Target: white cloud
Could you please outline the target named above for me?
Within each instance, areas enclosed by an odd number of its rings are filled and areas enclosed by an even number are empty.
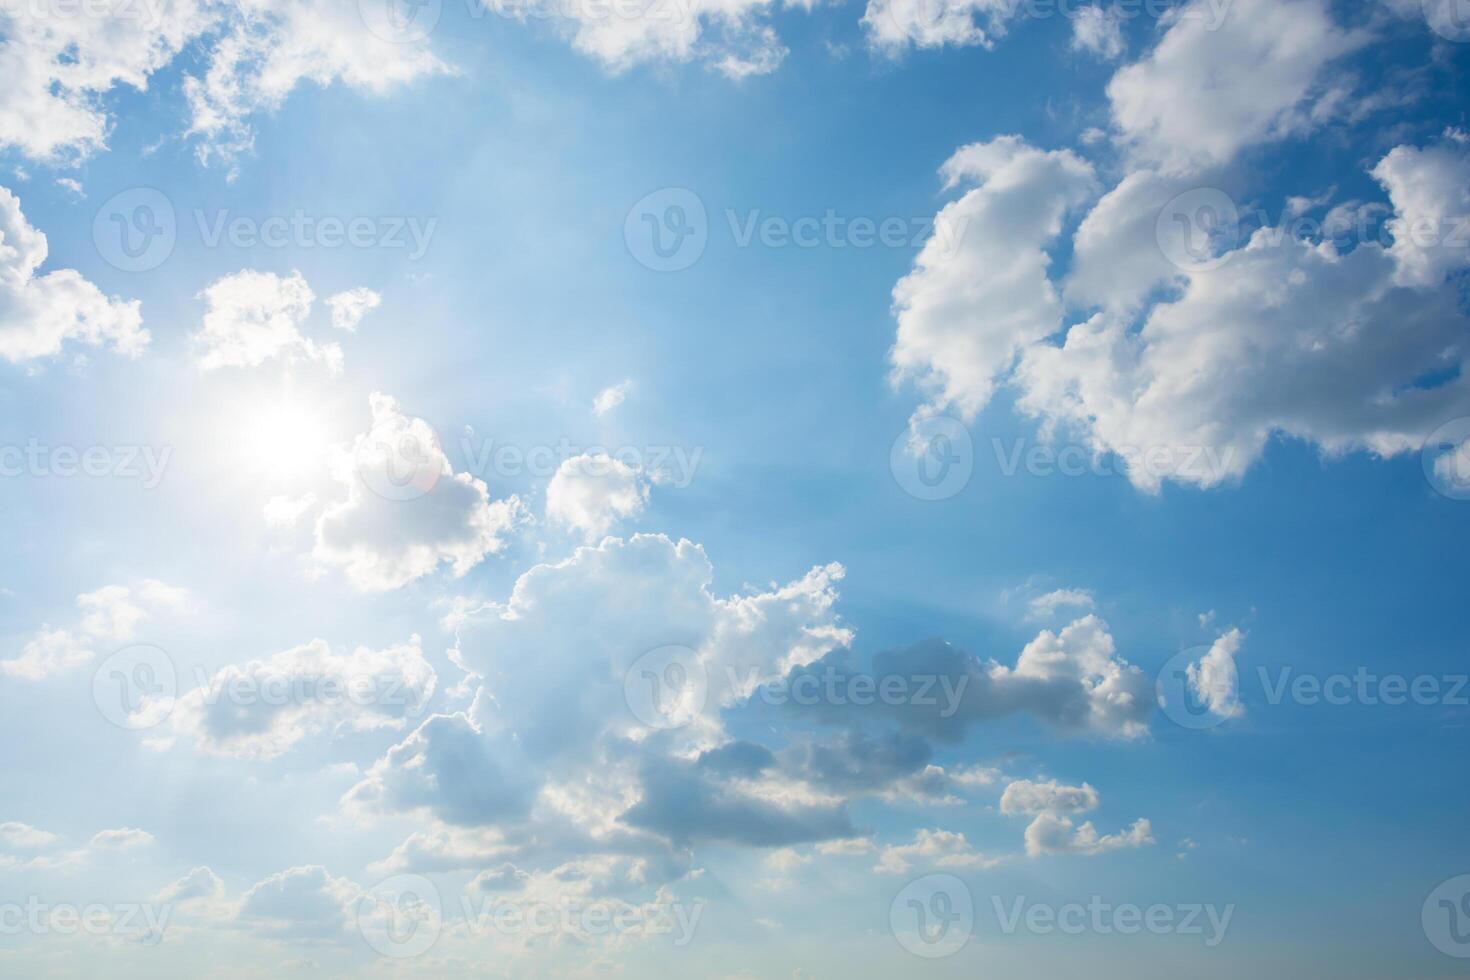
[[[1117,9],[1098,6],[1088,6],[1077,9],[1071,19],[1072,32],[1071,49],[1090,52],[1106,60],[1116,59],[1122,55],[1125,46],[1122,31],[1122,19]]]
[[[624,520],[638,516],[647,504],[648,483],[641,473],[619,460],[599,454],[576,456],[563,461],[549,483],[546,493],[546,516],[549,521],[586,534],[589,539],[600,537]]]
[[[108,585],[95,591],[78,595],[75,602],[81,614],[75,625],[59,628],[43,625],[15,659],[0,661],[0,673],[17,679],[37,681],[72,671],[92,661],[98,652],[124,645],[134,640],[139,625],[160,611],[178,610],[187,603],[186,591],[152,580],[146,580],[137,586]]]
[[[1239,629],[1232,629],[1215,640],[1207,652],[1197,661],[1187,665],[1184,680],[1192,694],[1211,716],[1222,720],[1239,717],[1244,714],[1246,708],[1239,702],[1238,679],[1235,658],[1244,643],[1244,635]]]
[[[105,146],[110,122],[101,98],[118,85],[145,90],[151,74],[170,62],[183,46],[206,30],[215,17],[211,5],[193,0],[164,3],[134,3],[114,0],[112,16],[82,16],[76,5],[59,0],[2,0],[0,8],[0,148],[11,146],[33,159],[54,162],[83,157]]]
[[[1033,598],[1028,602],[1028,618],[1042,619],[1052,616],[1062,608],[1091,609],[1095,606],[1095,600],[1090,590],[1072,589],[1058,589]]]
[[[331,311],[331,319],[333,327],[349,332],[355,332],[367,314],[381,305],[381,295],[375,291],[365,287],[360,287],[330,296],[327,301]]]
[[[62,269],[40,275],[36,274],[48,255],[47,236],[29,224],[14,193],[0,186],[0,356],[14,364],[56,355],[69,343],[98,347],[108,346],[124,356],[135,357],[149,344],[150,335],[141,325],[140,303],[109,297],[74,270]]]
[[[626,379],[616,384],[608,387],[599,392],[593,402],[593,411],[595,415],[604,416],[623,403],[635,385],[631,379]]]
[[[917,257],[914,268],[892,290],[898,329],[891,357],[897,379],[915,379],[930,400],[920,414],[949,409],[971,418],[991,397],[997,376],[1007,372],[1022,348],[1060,329],[1063,306],[1048,276],[1050,261],[1045,249],[1061,232],[1063,215],[1095,193],[1096,183],[1091,166],[1069,151],[1040,152],[1013,135],[960,148],[942,168],[948,188],[967,181],[977,185],[935,216],[935,232]]]
[[[236,920],[268,936],[286,939],[335,939],[343,936],[355,920],[353,906],[361,896],[361,889],[348,879],[335,878],[322,866],[301,866],[277,873],[254,885],[243,894],[236,909]]]
[[[214,282],[200,294],[208,306],[200,331],[192,338],[199,351],[199,365],[206,371],[226,367],[254,367],[274,359],[321,361],[334,373],[341,372],[342,349],[336,344],[317,345],[300,331],[312,311],[315,295],[298,271],[286,279],[273,273],[244,270]]]
[[[997,861],[975,850],[963,834],[940,830],[919,829],[911,844],[883,847],[873,871],[880,873],[903,874],[908,872],[916,865],[928,867],[979,869],[994,866]]]
[[[1359,48],[1368,38],[1360,32],[1341,30],[1333,22],[1325,0],[1236,0],[1223,6],[1210,0],[1193,0],[1175,13],[1161,41],[1144,59],[1120,69],[1107,86],[1114,122],[1122,140],[1141,160],[1171,171],[1196,169],[1228,162],[1244,147],[1311,128],[1343,98],[1340,91],[1329,99],[1323,71],[1334,60]]]
[[[921,48],[933,48],[947,45],[992,47],[995,38],[1005,35],[1007,23],[1018,8],[1012,0],[868,0],[862,23],[871,45],[895,55],[910,45]]]
[[[1016,780],[1007,785],[1000,802],[1001,813],[1009,815],[1034,815],[1042,812],[1067,813],[1089,812],[1099,805],[1099,796],[1095,789],[1085,782],[1080,786],[1069,786],[1054,780],[1043,782],[1027,780]]]
[[[1100,836],[1090,821],[1076,827],[1069,818],[1046,812],[1038,815],[1025,830],[1025,843],[1027,855],[1034,857],[1050,854],[1073,854],[1092,856],[1114,850],[1141,847],[1155,843],[1148,819],[1139,819],[1127,830],[1116,834]]]
[[[97,832],[89,842],[89,847],[96,850],[126,850],[150,844],[155,841],[154,836],[146,831],[134,828],[119,828]]]
[[[374,391],[369,399],[374,423],[370,431],[357,437],[350,451],[334,453],[331,469],[346,492],[345,498],[328,505],[317,520],[312,557],[323,564],[342,568],[351,582],[364,592],[395,589],[434,572],[443,563],[448,563],[454,575],[462,576],[486,557],[503,549],[508,534],[525,519],[523,507],[516,497],[491,502],[485,482],[464,473],[455,473],[432,428],[422,420],[405,416],[394,398]]]
[[[1459,368],[1466,358],[1465,319],[1453,286],[1442,281],[1450,268],[1463,267],[1470,253],[1441,245],[1454,226],[1441,218],[1464,210],[1470,177],[1470,152],[1448,140],[1428,151],[1400,146],[1372,170],[1395,205],[1393,229],[1405,233],[1422,213],[1440,235],[1432,241],[1398,237],[1390,249],[1368,240],[1347,251],[1331,240],[1300,242],[1271,227],[1257,229],[1242,247],[1222,253],[1217,267],[1201,271],[1170,269],[1173,288],[1149,308],[1136,328],[1133,312],[1168,266],[1159,265],[1159,246],[1146,231],[1178,184],[1149,176],[1130,178],[1099,205],[1125,230],[1113,235],[1090,215],[1078,236],[1078,294],[1108,303],[1106,310],[1071,328],[1061,346],[1040,343],[1027,350],[1016,374],[1022,411],[1082,437],[1097,453],[1117,452],[1135,486],[1155,492],[1166,479],[1209,487],[1245,474],[1277,433],[1309,440],[1333,455],[1363,448],[1384,456],[1419,449],[1428,433],[1446,419],[1470,413],[1470,379]],[[1426,386],[1419,379],[1451,372],[1452,381]]]
[[[315,733],[400,728],[422,713],[436,686],[437,673],[425,659],[416,635],[408,643],[380,650],[360,647],[351,652],[335,652],[321,639],[242,665],[230,665],[219,670],[202,686],[180,696],[168,720],[174,732],[190,737],[201,749],[216,754],[246,758],[271,758],[286,752],[304,738]]]

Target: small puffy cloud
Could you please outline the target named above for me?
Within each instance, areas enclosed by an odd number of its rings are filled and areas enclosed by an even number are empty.
[[[1199,660],[1186,665],[1184,682],[1194,699],[1213,718],[1223,720],[1240,717],[1246,712],[1239,700],[1238,677],[1235,660],[1244,642],[1244,634],[1238,629],[1232,629],[1215,640],[1206,653]]]
[[[1154,843],[1150,821],[1139,818],[1128,830],[1112,835],[1100,836],[1090,821],[1076,827],[1070,817],[1096,809],[1100,802],[1099,794],[1088,784],[1070,786],[1054,781],[1017,780],[1008,784],[1002,796],[1000,809],[1003,814],[1034,816],[1024,833],[1026,852],[1031,858],[1047,854],[1094,855],[1117,849],[1138,847]]]
[[[1080,609],[1092,609],[1096,603],[1091,591],[1078,589],[1059,589],[1030,599],[1028,606],[1028,618],[1045,619],[1065,608]]]
[[[360,731],[385,728],[400,729],[422,712],[435,689],[437,674],[425,659],[416,635],[408,643],[380,650],[360,647],[351,652],[335,652],[320,639],[243,665],[222,667],[203,685],[179,697],[168,720],[175,732],[192,738],[202,750],[216,754],[249,758],[277,757],[309,735],[325,731]]]
[[[892,55],[899,54],[910,45],[920,48],[935,48],[947,45],[993,47],[994,39],[1005,35],[1008,22],[1019,8],[1010,0],[869,0],[861,22],[871,45]]]
[[[35,851],[49,847],[60,842],[61,838],[57,835],[17,821],[0,822],[0,850],[14,853]]]
[[[1001,798],[1000,809],[1003,814],[1012,815],[1020,814],[1031,815],[1047,811],[1058,813],[1076,813],[1092,811],[1099,805],[1099,797],[1095,789],[1084,782],[1081,786],[1068,786],[1055,781],[1039,782],[1028,780],[1017,780],[1008,784]]]
[[[919,829],[910,844],[883,847],[879,854],[879,859],[873,870],[878,873],[903,874],[918,866],[925,868],[951,868],[980,869],[995,866],[996,860],[976,851],[963,834],[941,830]]]
[[[92,661],[100,650],[106,651],[133,641],[140,624],[160,612],[181,610],[187,603],[187,592],[152,579],[135,586],[110,585],[76,597],[80,617],[74,625],[60,628],[43,625],[15,659],[0,661],[0,673],[18,679],[38,681],[76,669]]]
[[[1227,163],[1247,146],[1312,128],[1335,103],[1323,81],[1327,65],[1365,44],[1365,34],[1341,29],[1333,22],[1326,0],[1239,0],[1223,5],[1210,0],[1193,0],[1172,15],[1162,39],[1145,58],[1118,71],[1107,86],[1114,124],[1124,142],[1140,161],[1169,171],[1192,170]]]
[[[331,312],[331,322],[335,328],[349,332],[355,332],[367,314],[381,305],[381,295],[375,291],[365,287],[360,287],[335,294],[328,298],[327,302]]]
[[[135,828],[121,828],[101,831],[92,837],[88,846],[95,850],[110,850],[115,851],[131,849],[153,843],[155,839],[151,833]]]
[[[326,506],[316,523],[313,558],[322,564],[342,568],[353,585],[366,592],[395,589],[434,572],[441,564],[448,563],[454,575],[462,576],[486,557],[503,549],[508,534],[524,519],[524,509],[516,497],[491,502],[486,483],[465,473],[455,473],[432,428],[424,420],[405,416],[395,398],[375,392],[370,396],[373,424],[370,431],[357,437],[350,451],[335,453],[331,468],[347,496]]]
[[[1105,60],[1111,60],[1121,57],[1125,47],[1122,32],[1122,17],[1116,8],[1105,8],[1101,6],[1087,6],[1076,10],[1072,17],[1072,50],[1089,52]]]
[[[1071,819],[1048,812],[1038,815],[1025,830],[1025,845],[1028,856],[1035,857],[1050,854],[1072,854],[1090,856],[1121,849],[1141,847],[1155,843],[1148,819],[1138,819],[1128,830],[1112,835],[1100,836],[1090,821],[1075,827]]]
[[[635,384],[630,378],[604,389],[597,394],[593,402],[593,411],[595,415],[602,416],[606,415],[623,403]]]
[[[334,373],[341,371],[342,351],[336,344],[319,345],[300,332],[313,307],[315,295],[298,271],[286,279],[273,273],[244,270],[214,282],[200,294],[208,306],[200,331],[193,336],[201,368],[207,371],[227,367],[255,367],[270,360],[321,361]]]
[[[161,889],[154,900],[160,904],[179,909],[187,913],[209,915],[224,911],[225,885],[213,870],[206,866],[193,868],[188,874]]]
[[[17,197],[9,190],[0,186],[0,357],[15,364],[53,356],[72,344],[110,348],[130,358],[139,355],[151,340],[148,332],[143,329],[139,302],[109,297],[75,270],[65,269],[37,275],[48,254],[47,237],[26,220]]]
[[[646,505],[648,493],[647,481],[638,471],[621,461],[602,454],[585,454],[564,460],[551,479],[546,492],[546,517],[551,522],[585,534],[591,540],[606,534],[622,521],[639,515]]]

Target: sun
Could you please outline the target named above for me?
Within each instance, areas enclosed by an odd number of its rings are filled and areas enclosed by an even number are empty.
[[[334,438],[327,414],[319,403],[299,395],[276,392],[268,395],[238,399],[225,411],[221,431],[228,464],[234,472],[284,488],[313,481],[326,473]]]

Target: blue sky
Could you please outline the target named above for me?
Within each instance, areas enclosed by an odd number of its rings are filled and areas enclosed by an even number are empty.
[[[1447,0],[1067,5],[891,0],[846,3],[501,7],[304,0],[65,3],[0,3],[0,531],[10,562],[0,578],[0,969],[5,976],[710,976],[730,978],[1330,975],[1465,976],[1470,884],[1458,766],[1470,712],[1462,557],[1470,544],[1470,382],[1465,381],[1470,195],[1464,12]]]

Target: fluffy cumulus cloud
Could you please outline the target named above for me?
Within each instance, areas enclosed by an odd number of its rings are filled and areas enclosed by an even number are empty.
[[[326,0],[244,0],[235,4],[208,0],[163,0],[141,3],[130,0],[103,0],[107,16],[86,15],[67,0],[2,0],[0,14],[0,146],[12,146],[38,160],[55,161],[81,158],[105,146],[112,123],[104,100],[118,85],[142,90],[190,44],[201,49],[201,68],[185,76],[184,91],[192,115],[189,132],[198,138],[201,158],[231,157],[252,144],[250,117],[274,109],[304,80],[323,85],[338,83],[377,94],[424,75],[448,70],[421,39],[399,34],[360,15],[357,4]]]
[[[381,305],[381,295],[375,291],[362,286],[354,289],[335,294],[326,300],[331,311],[331,319],[333,327],[349,332],[355,332],[366,315]]]
[[[573,48],[597,60],[608,70],[617,74],[641,64],[701,62],[732,79],[771,73],[779,67],[788,52],[767,21],[776,0],[715,0],[695,4],[682,0],[642,0],[633,4],[609,5],[585,2],[564,3],[553,0],[485,0],[486,6],[502,15],[535,23],[551,22],[570,39]],[[808,5],[797,0],[795,6]]]
[[[1131,312],[1156,283],[1158,243],[1142,241],[1139,226],[1155,220],[1174,185],[1145,177],[1116,192],[1130,200],[1116,206],[1130,230],[1078,237],[1078,267],[1088,284],[1084,291],[1109,305],[1068,332],[1062,344],[1037,344],[1028,350],[1017,373],[1023,410],[1052,427],[1077,433],[1097,451],[1118,454],[1136,486],[1155,491],[1165,479],[1206,486],[1241,477],[1278,433],[1311,441],[1332,455],[1362,448],[1384,456],[1417,449],[1441,421],[1470,412],[1470,382],[1462,369],[1467,354],[1465,313],[1448,270],[1464,267],[1468,250],[1451,244],[1470,182],[1470,154],[1456,136],[1426,150],[1399,146],[1371,170],[1392,202],[1391,241],[1335,241],[1326,218],[1318,239],[1296,239],[1271,226],[1256,229],[1238,248],[1224,250],[1204,268],[1172,268],[1171,291],[1138,317]],[[1097,287],[1112,264],[1117,278],[1111,290]]]
[[[640,472],[621,461],[602,454],[576,456],[563,461],[551,479],[546,492],[546,516],[549,521],[595,538],[606,533],[622,521],[639,515],[646,505],[648,493],[647,481]]]
[[[1106,60],[1116,59],[1122,55],[1125,45],[1122,30],[1122,17],[1116,9],[1099,6],[1089,6],[1078,9],[1072,17],[1072,49],[1089,52]]]
[[[118,84],[146,90],[150,75],[169,63],[186,43],[202,34],[215,19],[207,4],[191,0],[143,3],[115,0],[106,5],[113,15],[104,17],[83,15],[79,5],[61,0],[3,0],[0,4],[0,147],[13,147],[35,159],[48,161],[84,156],[105,146],[110,123],[101,98]]]
[[[1093,167],[1069,151],[1041,152],[1012,135],[960,148],[941,169],[947,187],[974,184],[961,198],[947,205],[935,216],[935,232],[917,257],[914,269],[894,287],[893,296],[898,328],[891,357],[897,379],[914,379],[928,396],[927,412],[951,409],[971,418],[991,397],[997,376],[1008,370],[1024,347],[1059,330],[1062,318],[1061,298],[1048,277],[1051,261],[1045,248],[1060,234],[1064,216],[1096,192]]]
[[[322,362],[334,373],[342,370],[342,349],[336,344],[318,345],[301,331],[315,303],[315,294],[299,272],[284,278],[273,273],[244,270],[214,282],[201,293],[208,307],[200,330],[193,336],[201,368],[207,371],[227,367],[254,367],[273,360]]]
[[[1232,629],[1216,639],[1199,659],[1185,665],[1182,681],[1187,695],[1212,719],[1223,720],[1239,717],[1245,713],[1244,705],[1239,700],[1238,674],[1235,661],[1244,642],[1244,635],[1239,629]],[[1165,695],[1160,692],[1160,705],[1169,708]]]
[[[400,587],[430,574],[445,563],[459,577],[504,546],[508,535],[524,518],[524,508],[516,497],[492,502],[485,482],[464,473],[455,473],[431,426],[423,420],[406,416],[394,398],[377,392],[371,394],[372,429],[358,436],[350,448],[334,453],[331,469],[346,495],[326,506],[316,523],[313,558],[324,565],[341,568],[356,587],[366,591],[382,591]]]
[[[911,843],[884,847],[879,853],[879,859],[873,870],[881,873],[904,874],[909,872],[917,865],[927,868],[939,868],[980,869],[993,866],[996,861],[975,850],[963,834],[940,830],[920,829]]]
[[[470,672],[479,692],[467,711],[433,716],[379,761],[345,799],[349,812],[361,815],[410,813],[452,829],[494,828],[505,835],[501,858],[514,860],[532,825],[543,845],[551,839],[567,853],[602,851],[634,853],[677,869],[672,855],[701,840],[776,846],[853,835],[842,800],[770,771],[765,749],[731,750],[720,713],[747,696],[754,685],[816,660],[851,637],[834,609],[840,567],[819,568],[793,583],[767,591],[721,598],[708,590],[713,571],[704,551],[689,542],[641,534],[580,549],[564,562],[538,566],[521,576],[507,602],[462,607],[455,615],[455,660]],[[432,848],[440,854],[491,846],[452,838]]]
[[[1368,36],[1336,26],[1324,0],[1236,0],[1227,6],[1208,0],[1194,0],[1177,11],[1159,44],[1143,59],[1120,70],[1108,85],[1113,121],[1120,137],[1140,161],[1170,170],[1191,169],[1226,163],[1246,146],[1312,128],[1339,109],[1344,93],[1324,73],[1325,66],[1365,44]]]
[[[634,382],[629,378],[601,390],[593,400],[593,411],[595,415],[601,416],[607,415],[623,403],[634,387]]]
[[[241,757],[270,758],[285,752],[307,736],[326,731],[359,731],[385,728],[398,730],[422,713],[436,686],[436,672],[423,656],[417,636],[405,644],[380,650],[364,647],[337,653],[322,639],[257,660],[220,669],[201,686],[179,697],[168,719],[175,733],[192,739],[204,752]]]
[[[271,875],[250,888],[240,897],[234,916],[240,924],[271,938],[306,940],[341,938],[355,922],[355,905],[362,895],[361,889],[350,880],[333,876],[322,866],[300,866]]]
[[[1150,821],[1140,818],[1126,830],[1110,835],[1100,835],[1090,820],[1076,826],[1071,817],[1097,809],[1100,801],[1098,793],[1089,785],[1071,786],[1054,781],[1017,780],[1008,785],[1002,796],[1000,809],[1003,814],[1034,816],[1024,833],[1026,852],[1031,858],[1047,854],[1095,855],[1119,849],[1139,847],[1154,843]]]
[[[99,831],[84,844],[68,846],[63,836],[16,821],[0,822],[0,870],[17,869],[33,869],[47,871],[74,871],[95,859],[102,859],[154,843],[154,835],[136,828],[118,828]]]
[[[0,661],[0,673],[15,679],[37,681],[67,673],[90,663],[100,652],[106,653],[135,640],[140,625],[157,614],[183,610],[187,604],[187,592],[154,580],[146,580],[135,586],[111,585],[77,596],[76,603],[79,615],[74,623],[60,627],[44,624],[14,658]]]
[[[861,22],[872,45],[891,54],[901,53],[906,47],[933,48],[947,45],[992,47],[996,38],[1003,36],[1018,7],[1014,0],[869,0]]]
[[[27,222],[16,195],[0,186],[0,357],[16,364],[57,355],[69,344],[111,348],[125,356],[136,356],[149,344],[150,334],[143,329],[139,302],[109,297],[75,270],[65,269],[37,275],[48,254],[47,236]]]

